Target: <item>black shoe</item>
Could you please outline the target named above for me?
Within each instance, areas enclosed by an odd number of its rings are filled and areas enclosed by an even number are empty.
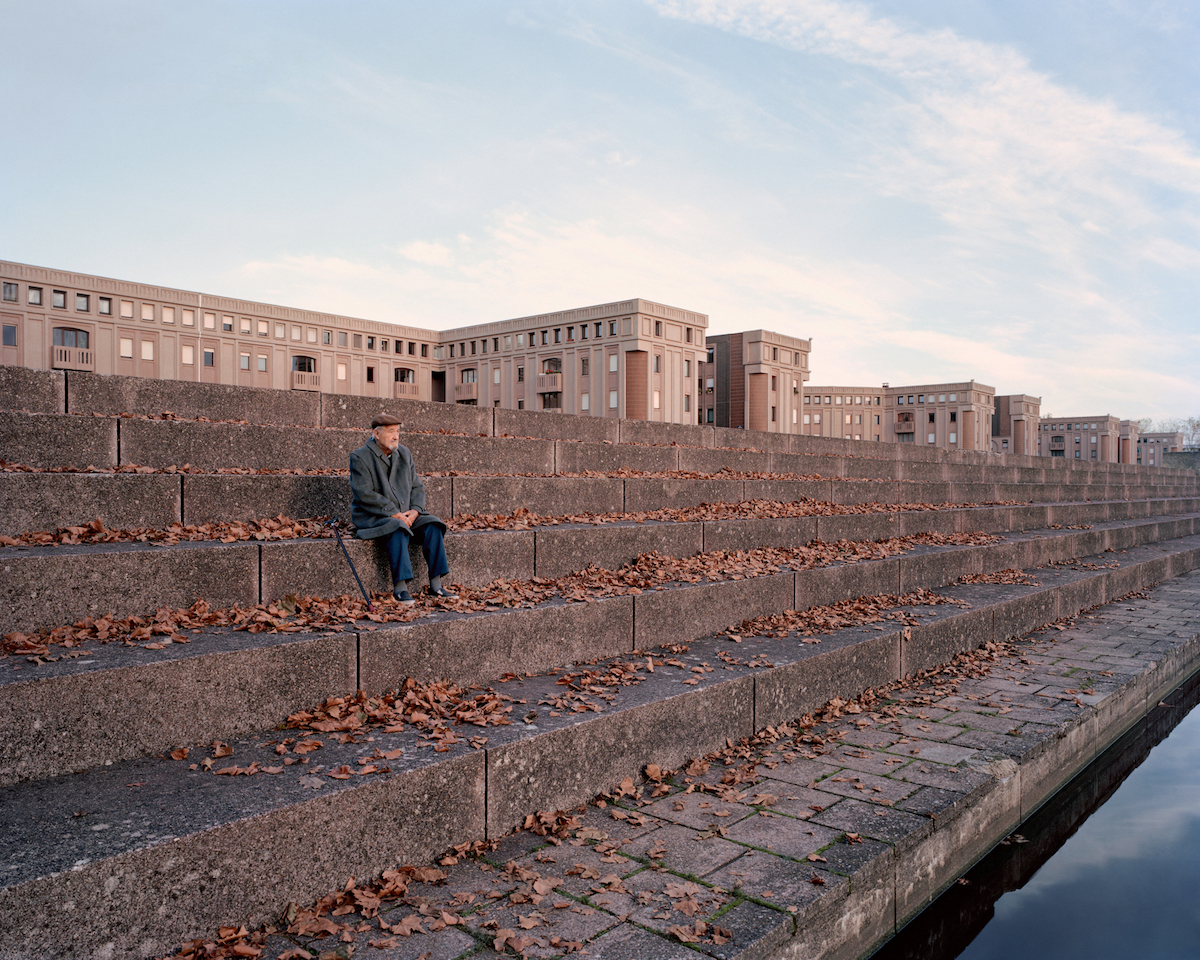
[[[398,588],[393,593],[393,598],[402,605],[411,606],[416,602],[407,589],[403,588]]]
[[[442,599],[456,599],[457,595],[447,590],[443,587],[439,587],[435,589],[427,585],[425,589],[425,594]]]

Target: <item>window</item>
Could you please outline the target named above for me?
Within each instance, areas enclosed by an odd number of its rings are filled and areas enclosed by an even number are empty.
[[[380,348],[381,352],[386,353],[390,352],[390,342],[387,338],[380,340]],[[397,347],[397,353],[399,350]]]
[[[806,395],[804,398],[804,402],[806,405],[811,404],[812,399],[810,395]]]
[[[275,339],[285,339],[287,332],[286,325],[282,323],[275,323]],[[296,339],[298,339],[297,335]],[[298,334],[298,327],[297,332]]]
[[[119,357],[126,359],[133,359],[133,342],[132,338],[119,338]]]
[[[516,334],[516,346],[521,349],[524,345],[524,333]]]
[[[98,297],[98,313],[101,315],[111,316],[112,312],[112,299],[108,297]]]
[[[554,328],[554,340],[553,342],[557,344],[562,342],[562,328]],[[545,342],[544,338],[542,342]]]
[[[653,409],[660,409],[660,391],[656,390],[653,393]]]
[[[420,357],[428,357],[428,344],[422,344],[420,350]]]
[[[602,325],[600,322],[596,322],[594,328],[594,334],[596,338],[600,338],[602,334]],[[615,321],[612,325],[613,330],[615,333]]]
[[[914,398],[912,395],[908,395],[907,401],[910,406],[914,403]]]
[[[210,367],[215,366],[215,351],[211,349],[205,349],[203,352],[203,362],[205,366]]]
[[[339,331],[337,337],[337,345],[342,348],[348,347],[348,334],[344,331]]]
[[[772,361],[778,361],[779,357],[778,356],[778,348],[773,346],[772,351]]]
[[[821,424],[821,413],[817,413],[813,415],[813,424]]]
[[[8,324],[3,324],[3,333],[2,346],[17,347],[17,330],[16,325]]]
[[[331,331],[326,330],[322,332],[322,343],[325,345],[331,345]]]
[[[75,307],[77,312],[90,312],[90,295],[77,293],[75,299]]]
[[[18,299],[18,284],[10,282],[3,282],[3,292],[2,296],[4,301],[16,302]]]
[[[297,355],[292,357],[292,370],[297,372],[316,373],[316,363],[315,358],[301,355]]]
[[[504,349],[507,350],[511,349],[512,345],[512,335],[506,335],[504,339]]]
[[[499,367],[495,367],[493,370],[493,383],[498,385],[501,381],[501,372]]]
[[[935,433],[927,433],[927,442],[930,444],[934,444],[936,439]]]
[[[863,417],[860,413],[855,416],[855,424],[861,425],[863,421]]]
[[[477,383],[477,371],[473,368],[461,370],[461,382],[464,384]]]
[[[194,347],[191,345],[181,345],[181,363],[184,365],[194,365]]]
[[[222,328],[223,332],[232,332],[234,328],[233,325],[233,317],[229,315],[222,315]]]
[[[879,414],[873,416],[873,421],[874,425],[881,425],[881,418]]]
[[[654,326],[654,333],[656,337],[662,337],[663,330],[662,321],[656,320]]]
[[[499,343],[499,337],[494,337],[492,343],[493,341],[493,352],[498,352],[500,348]]]
[[[408,368],[396,368],[394,371],[394,382],[415,383],[415,371]]]
[[[903,396],[898,396],[897,399],[897,404],[899,405],[903,405],[905,401]]]
[[[144,321],[153,321],[155,318],[155,308],[154,304],[148,303],[143,303],[141,306],[141,319]]]
[[[449,352],[450,358],[454,358],[456,354],[456,344],[449,344]]]
[[[946,395],[942,394],[943,395],[939,395],[938,402],[942,403],[946,402]]]
[[[950,411],[949,416],[949,422],[956,423],[957,417],[957,411]]]
[[[52,307],[60,309],[66,309],[66,302],[67,296],[66,291],[58,290],[52,290]]]
[[[860,396],[855,396],[854,399],[854,403],[860,405],[861,405],[862,401],[862,397]]]
[[[89,344],[89,336],[87,331],[68,328],[55,328],[53,332],[53,345],[61,347],[87,349]]]
[[[375,382],[375,366],[366,366],[366,380],[369,384]],[[265,370],[265,367],[261,368]]]
[[[268,321],[263,320],[259,320],[257,324],[257,335],[261,337],[266,337],[270,335],[270,325]]]
[[[803,424],[807,425],[811,423],[811,414],[803,414]]]
[[[616,336],[617,332],[617,323],[614,319],[613,321],[609,321],[609,336]]]
[[[174,324],[175,320],[175,308],[171,306],[164,306],[162,309],[162,323]]]
[[[240,363],[239,364],[241,370],[250,370],[250,353],[241,352],[239,356]]]
[[[336,370],[336,376],[339,381],[347,381],[347,365],[343,362],[338,362]]]
[[[582,411],[587,411],[590,409],[589,405],[590,401],[588,392],[583,392],[581,396],[580,406]]]
[[[486,338],[480,341],[481,347],[481,353],[485,355],[488,353],[488,341]]]
[[[618,356],[615,352],[609,355],[609,371],[614,373],[618,371]]]
[[[830,405],[832,402],[832,397],[828,395],[825,396],[825,401],[824,401],[826,405]]]
[[[777,377],[772,374],[770,382],[770,388],[772,392],[777,391]],[[838,398],[839,403],[841,398]]]
[[[933,425],[936,421],[936,413],[932,411],[928,413],[928,422]]]
[[[684,412],[690,412],[690,395],[685,393],[683,403],[683,408]]]
[[[251,335],[251,319],[244,317],[240,319],[239,329],[241,334],[246,335]]]
[[[307,342],[311,344],[316,344],[318,339],[318,331],[314,328],[308,328],[307,333]]]
[[[714,423],[714,408],[708,408],[706,415],[706,423]]]
[[[589,328],[587,324],[583,324],[580,328],[580,334],[582,340],[588,340]]]
[[[851,425],[852,421],[852,415],[847,412],[844,416],[844,425]]]
[[[654,357],[653,373],[661,373],[661,357],[657,353]]]
[[[685,378],[689,378],[691,375],[691,359],[685,359],[683,365],[683,374]]]
[[[581,359],[581,366],[580,373],[581,377],[589,376],[590,358],[585,357]]]
[[[549,331],[544,329],[541,333],[541,345],[548,345],[549,341]]]
[[[524,366],[517,366],[517,382],[524,382],[525,376],[525,370]]]
[[[294,324],[291,329],[291,340],[294,342],[300,342],[302,339],[302,328]],[[316,331],[309,331],[314,333]],[[315,335],[313,339],[315,340]]]
[[[707,377],[705,383],[707,392],[712,392],[714,389],[715,378],[711,377]],[[806,402],[810,399],[806,397]]]
[[[957,402],[957,394],[951,393],[953,394],[949,394],[949,402]]]
[[[183,326],[190,327],[195,327],[195,311],[190,309],[183,309],[181,317],[181,322]]]
[[[948,435],[948,440],[950,444],[955,444],[957,441],[957,436],[956,432],[950,432]]]
[[[917,400],[918,403],[922,404],[926,401],[924,395],[918,395]]]
[[[42,288],[40,287],[29,286],[27,289],[27,303],[30,305],[42,305]]]
[[[610,390],[609,395],[609,409],[618,409],[618,392],[615,390]]]
[[[144,361],[154,361],[154,341],[150,340],[143,340],[141,343],[141,359]]]

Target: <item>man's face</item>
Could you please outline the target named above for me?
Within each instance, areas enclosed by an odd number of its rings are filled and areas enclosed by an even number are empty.
[[[389,453],[398,446],[399,435],[400,429],[398,424],[375,427],[373,433],[377,444],[385,453]]]

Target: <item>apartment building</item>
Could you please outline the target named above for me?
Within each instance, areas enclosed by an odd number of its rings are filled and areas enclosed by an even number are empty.
[[[1022,395],[996,396],[991,429],[993,452],[1032,455],[1031,451],[1035,450],[1039,432],[1041,397]]]
[[[892,387],[884,384],[884,439],[896,442],[965,450],[989,450],[992,421],[995,410],[995,391],[993,387],[970,380],[963,382]]]
[[[1122,443],[1123,422],[1110,415],[1085,417],[1043,418],[1040,425],[1037,455],[1104,462],[1127,462],[1136,444],[1136,425],[1129,421],[1124,422],[1124,443]]]
[[[0,364],[358,395],[485,404],[514,409],[547,409],[580,414],[691,423],[695,417],[695,372],[703,357],[707,315],[639,299],[438,331],[0,261]]]
[[[698,422],[736,428],[785,433],[800,433],[805,382],[809,377],[809,359],[812,341],[760,329],[736,333],[708,336],[706,361],[699,367],[696,386],[700,400]]]
[[[1163,454],[1171,452],[1181,452],[1184,448],[1184,436],[1182,432],[1149,432],[1138,435],[1136,445],[1136,462],[1140,464],[1160,466],[1164,465]]]
[[[804,390],[800,429],[801,434],[855,440],[882,441],[885,433],[883,422],[883,387],[823,386],[809,385]]]

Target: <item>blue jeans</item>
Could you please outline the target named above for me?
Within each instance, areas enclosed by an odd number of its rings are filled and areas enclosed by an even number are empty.
[[[411,566],[408,547],[410,539],[413,534],[409,529],[401,527],[388,536],[387,547],[393,583],[398,584],[412,579],[414,575]],[[443,576],[449,572],[442,531],[435,523],[428,523],[415,532],[422,539],[422,550],[428,566],[429,577]]]

